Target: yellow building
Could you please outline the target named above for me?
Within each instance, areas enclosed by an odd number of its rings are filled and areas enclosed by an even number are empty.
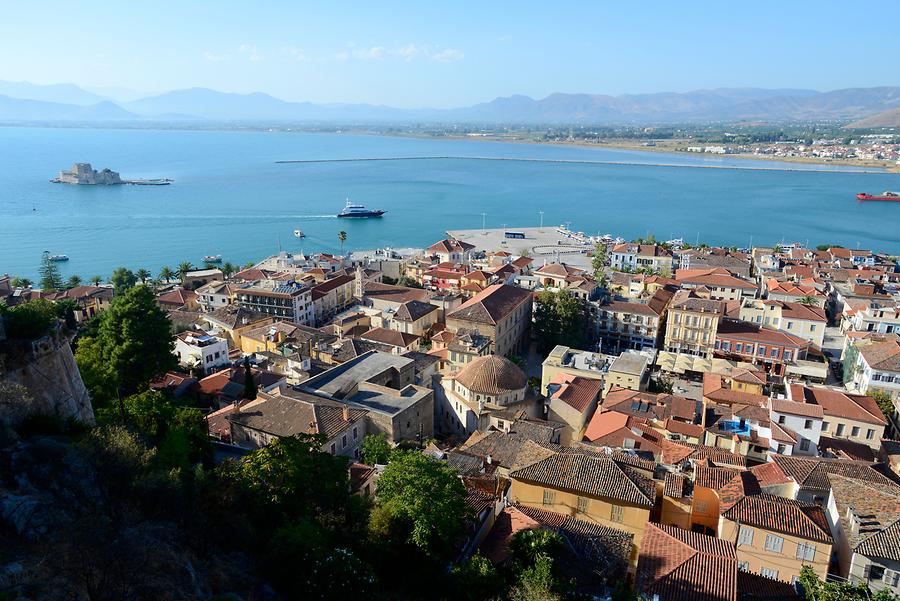
[[[823,509],[816,505],[770,495],[745,496],[723,513],[720,528],[720,538],[735,542],[739,568],[774,579],[790,582],[799,577],[801,568],[808,564],[821,579],[826,578],[833,544],[830,528]]]
[[[656,499],[656,483],[628,465],[615,459],[575,453],[559,453],[530,466],[511,472],[510,502],[574,517],[629,533],[634,536],[634,547],[631,554],[631,565],[635,567],[645,523],[649,521]]]
[[[664,349],[672,353],[684,353],[712,358],[719,321],[722,315],[723,305],[721,301],[701,297],[692,291],[679,291],[673,298],[668,310],[664,343]]]
[[[293,324],[286,322],[276,322],[274,323],[265,325],[249,330],[243,332],[241,338],[241,351],[246,354],[251,354],[257,352],[277,352],[280,346],[293,337],[298,328]]]
[[[455,334],[461,330],[478,332],[492,341],[492,353],[503,356],[516,355],[523,352],[527,343],[529,328],[532,318],[532,293],[524,289],[504,284],[497,284],[488,287],[446,315],[446,328]]]

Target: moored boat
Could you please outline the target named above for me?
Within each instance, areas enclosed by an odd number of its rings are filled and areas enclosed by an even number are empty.
[[[221,263],[222,261],[222,256],[220,255],[207,255],[203,257],[203,261],[206,263]]]
[[[295,229],[293,233],[294,236],[298,238],[302,238],[306,237],[305,233],[303,231],[299,229]]]
[[[48,259],[53,262],[62,262],[69,261],[69,257],[67,255],[63,254],[58,254],[56,255],[50,255],[49,254]]]
[[[880,195],[871,195],[867,193],[860,193],[856,195],[857,200],[862,201],[875,201],[896,202],[900,202],[900,192],[885,191]]]

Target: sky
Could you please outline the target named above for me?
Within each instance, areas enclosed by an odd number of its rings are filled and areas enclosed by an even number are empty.
[[[181,0],[177,1],[5,1],[0,22],[0,80],[74,84],[95,89],[121,88],[147,94],[200,86],[234,93],[264,92],[291,101],[369,103],[408,108],[464,106],[518,93],[539,98],[555,92],[580,92],[612,95],[728,87],[807,88],[822,90],[900,84],[900,36],[891,34],[900,19],[900,0],[874,0],[860,3],[826,0],[680,1],[515,1],[390,2]]]

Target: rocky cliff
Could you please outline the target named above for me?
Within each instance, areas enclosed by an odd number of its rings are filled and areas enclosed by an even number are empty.
[[[71,419],[88,424],[94,424],[94,416],[89,395],[74,359],[69,341],[58,329],[43,337],[26,343],[0,342],[0,421],[14,426],[30,415],[47,415],[65,419]]]

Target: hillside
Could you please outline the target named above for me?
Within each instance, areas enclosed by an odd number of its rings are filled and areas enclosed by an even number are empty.
[[[887,128],[900,127],[900,108],[882,112],[860,120],[850,123],[845,127],[854,129],[871,128]]]

